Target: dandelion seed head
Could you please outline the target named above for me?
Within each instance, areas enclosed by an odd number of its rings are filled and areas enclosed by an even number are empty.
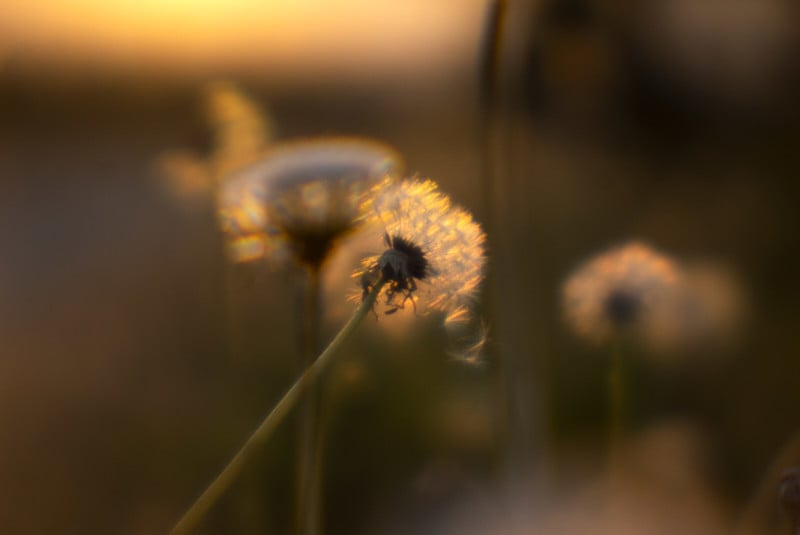
[[[658,311],[674,291],[679,281],[679,271],[675,262],[640,242],[631,242],[593,258],[573,272],[564,284],[562,294],[564,318],[576,334],[594,343],[602,344],[620,336],[635,335],[645,335],[652,326]]]
[[[223,229],[230,238],[232,248],[231,255],[234,261],[254,260],[262,257],[240,253],[242,238],[258,237],[265,243],[263,256],[271,258],[295,257],[301,264],[320,266],[336,242],[360,224],[364,196],[378,182],[388,175],[396,174],[402,168],[401,159],[392,149],[380,143],[354,138],[320,138],[273,146],[259,162],[231,176],[223,183],[219,196],[220,213]]]
[[[446,327],[452,330],[469,324],[473,319],[473,312],[479,287],[485,272],[486,261],[484,232],[467,211],[456,205],[430,180],[415,179],[401,180],[385,179],[374,187],[367,199],[365,221],[382,236],[383,252],[366,257],[354,276],[360,281],[365,292],[381,275],[386,282],[378,298],[379,306],[385,306],[388,313],[410,306],[421,311],[435,310],[443,313]]]

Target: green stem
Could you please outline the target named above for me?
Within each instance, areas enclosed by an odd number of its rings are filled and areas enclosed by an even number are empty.
[[[624,412],[625,408],[624,381],[624,369],[623,352],[620,344],[616,344],[613,349],[609,373],[609,409],[610,413],[609,436],[609,468],[613,479],[616,470],[616,466],[619,460],[619,450],[621,446],[622,438],[624,431]]]
[[[176,535],[190,533],[199,523],[204,516],[241,473],[246,464],[250,461],[260,447],[264,445],[277,427],[285,418],[301,397],[304,392],[314,381],[346,340],[354,331],[371,309],[385,281],[379,280],[374,286],[347,323],[314,362],[302,375],[279,401],[228,464],[182,517],[170,533]]]

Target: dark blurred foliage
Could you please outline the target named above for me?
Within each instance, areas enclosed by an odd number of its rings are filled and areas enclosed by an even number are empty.
[[[640,238],[679,258],[709,258],[725,263],[741,277],[749,296],[749,321],[733,347],[695,349],[670,361],[630,350],[628,431],[634,437],[665,421],[683,422],[704,453],[692,474],[708,488],[724,526],[733,527],[761,483],[775,493],[764,518],[781,514],[768,468],[797,429],[800,388],[798,220],[800,127],[797,10],[791,1],[712,2],[698,12],[688,1],[604,2],[553,0],[530,7],[509,1],[503,53],[515,59],[502,65],[491,137],[491,196],[485,196],[476,68],[457,69],[434,85],[410,78],[407,84],[313,79],[292,85],[278,83],[256,69],[188,75],[48,71],[8,61],[0,75],[0,334],[0,521],[5,533],[154,533],[167,531],[294,379],[292,277],[289,270],[227,263],[210,188],[186,197],[171,191],[155,163],[166,151],[183,148],[208,156],[214,146],[198,96],[207,80],[230,75],[272,114],[280,138],[325,134],[363,134],[389,143],[405,156],[409,170],[433,178],[489,227],[492,270],[484,313],[493,334],[485,365],[471,366],[449,360],[438,323],[425,320],[402,336],[386,337],[392,318],[371,319],[322,380],[326,533],[435,533],[463,503],[494,503],[510,473],[539,486],[520,508],[544,514],[559,490],[603,471],[607,350],[581,344],[563,325],[559,302],[562,280],[585,258],[628,238]],[[208,519],[206,533],[288,533],[292,517],[293,422],[288,422]],[[535,424],[522,441],[516,427],[528,416]],[[782,458],[798,464],[798,452]],[[326,338],[339,326],[329,321]]]

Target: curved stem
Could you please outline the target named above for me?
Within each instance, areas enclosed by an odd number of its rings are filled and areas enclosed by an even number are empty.
[[[305,390],[311,385],[341,346],[357,327],[371,309],[385,281],[379,280],[364,299],[362,303],[347,323],[314,362],[290,388],[267,415],[259,426],[211,484],[205,490],[178,522],[170,533],[174,535],[189,533],[193,530],[204,516],[241,473],[244,467],[252,458],[260,446],[263,446],[276,428],[285,418],[301,397]]]

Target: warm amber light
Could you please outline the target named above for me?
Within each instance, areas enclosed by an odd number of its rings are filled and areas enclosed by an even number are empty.
[[[455,2],[414,0],[371,2],[363,0],[320,1],[236,0],[120,0],[112,2],[101,0],[67,0],[59,2],[30,2],[23,0],[5,0],[0,8],[0,50],[57,61],[98,61],[109,67],[136,66],[150,68],[174,67],[245,66],[294,71],[307,70],[310,65],[334,74],[344,65],[388,71],[412,65],[452,62],[472,55],[471,43],[479,29],[483,3],[477,0]]]

